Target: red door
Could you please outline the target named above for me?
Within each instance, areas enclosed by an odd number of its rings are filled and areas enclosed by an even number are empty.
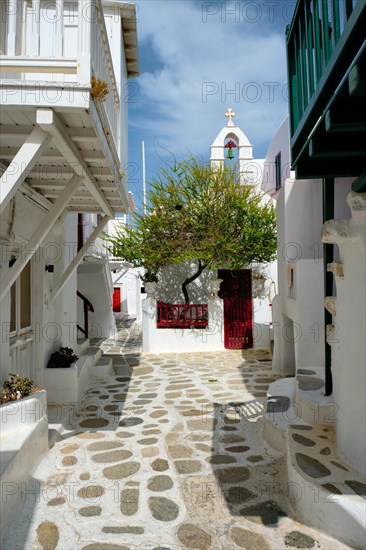
[[[245,349],[253,347],[253,322],[252,299],[252,285],[251,270],[218,270],[218,277],[222,279],[219,295],[224,301],[224,343],[226,349]]]
[[[121,289],[118,287],[114,287],[113,298],[113,311],[116,312],[121,312]]]

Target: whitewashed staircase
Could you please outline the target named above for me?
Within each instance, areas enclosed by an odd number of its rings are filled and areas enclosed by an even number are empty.
[[[48,407],[49,435],[50,446],[60,439],[62,433],[66,431],[71,419],[77,417],[82,406],[83,398],[90,385],[95,381],[101,381],[107,378],[113,371],[112,357],[102,357],[102,350],[98,347],[91,347],[89,339],[83,338],[78,340],[77,348],[76,352],[79,358],[75,366],[69,369],[48,369],[56,372],[55,376],[60,376],[57,387],[53,386],[53,392],[49,397],[49,389],[47,389]]]
[[[112,371],[112,360],[108,358],[101,358],[102,352],[99,347],[90,347],[89,339],[78,340],[77,353],[79,357],[78,361],[70,368],[46,369],[46,384],[48,403],[54,405],[78,405],[81,401],[89,385],[96,378],[106,378]]]
[[[320,374],[320,369],[300,369],[297,378],[285,378],[272,383],[269,388],[267,410],[264,421],[263,436],[272,447],[286,457],[287,481],[283,488],[284,506],[290,514],[307,524],[329,533],[355,548],[365,548],[366,508],[365,494],[366,480],[362,475],[343,461],[337,454],[336,444],[337,408],[331,397],[324,397],[324,387]]]

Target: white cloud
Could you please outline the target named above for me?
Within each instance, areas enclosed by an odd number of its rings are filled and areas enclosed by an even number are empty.
[[[282,28],[263,15],[257,23],[251,23],[243,18],[243,11],[239,23],[227,15],[227,21],[222,23],[221,2],[204,3],[181,1],[164,1],[146,0],[138,2],[138,33],[140,44],[150,44],[163,67],[160,71],[144,72],[139,79],[139,102],[132,107],[130,119],[132,126],[141,130],[142,138],[151,144],[155,136],[161,145],[178,155],[188,151],[201,155],[208,154],[210,145],[226,121],[224,114],[227,107],[231,106],[237,114],[235,121],[247,135],[253,145],[256,156],[264,155],[271,137],[287,113],[286,65],[284,23]],[[207,11],[206,3],[220,10],[214,15],[207,15],[207,22],[203,21],[202,4]],[[233,5],[226,3],[227,11]]]

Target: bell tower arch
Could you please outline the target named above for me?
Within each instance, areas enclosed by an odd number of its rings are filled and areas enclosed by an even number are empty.
[[[263,160],[257,160],[253,158],[253,147],[248,138],[240,128],[234,123],[233,118],[237,115],[230,107],[226,112],[227,123],[219,133],[211,146],[211,154],[210,158],[211,166],[219,166],[225,162],[225,152],[229,153],[226,158],[235,157],[229,152],[237,149],[237,164],[239,175],[239,180],[243,185],[244,183],[255,184],[261,181],[261,169],[263,164]]]

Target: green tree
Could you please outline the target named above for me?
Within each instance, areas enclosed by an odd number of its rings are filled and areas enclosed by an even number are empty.
[[[225,166],[215,167],[201,163],[194,158],[190,158],[182,162],[176,162],[160,170],[159,176],[151,182],[148,194],[149,210],[147,214],[135,213],[133,226],[122,228],[112,237],[107,237],[107,247],[117,256],[137,267],[145,268],[146,276],[145,280],[153,280],[159,270],[167,266],[186,263],[197,265],[196,273],[182,281],[182,290],[186,303],[189,303],[188,285],[201,275],[204,269],[224,268],[229,269],[249,268],[254,264],[271,262],[276,256],[276,214],[273,204],[265,200],[264,195],[255,191],[252,185],[239,185],[234,169]]]

